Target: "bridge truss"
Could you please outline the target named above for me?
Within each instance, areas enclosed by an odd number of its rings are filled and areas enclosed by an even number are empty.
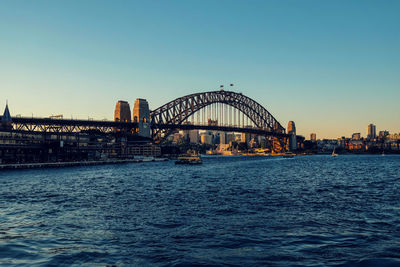
[[[229,91],[220,90],[193,94],[181,97],[167,103],[151,112],[151,119],[152,125],[159,125],[153,132],[153,136],[156,141],[160,142],[166,137],[175,129],[188,128],[184,125],[193,125],[191,128],[201,129],[202,124],[206,130],[212,127],[220,127],[221,129],[242,132],[248,131],[269,136],[286,137],[285,128],[261,105],[252,99],[240,93]],[[169,124],[169,128],[164,126]]]
[[[36,118],[16,117],[12,119],[12,128],[14,131],[35,132],[60,133],[77,133],[89,131],[94,131],[100,133],[106,134],[111,133],[122,130],[134,133],[138,123],[131,123],[108,121],[79,120],[60,119],[42,118]]]

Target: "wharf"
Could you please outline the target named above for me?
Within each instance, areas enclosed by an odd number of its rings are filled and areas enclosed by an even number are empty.
[[[26,169],[45,168],[59,168],[63,167],[84,166],[89,166],[98,165],[113,164],[136,163],[144,162],[165,161],[169,160],[165,158],[155,158],[149,159],[143,158],[145,159],[136,159],[114,160],[91,161],[68,162],[59,162],[39,163],[35,163],[13,164],[0,164],[0,170]]]

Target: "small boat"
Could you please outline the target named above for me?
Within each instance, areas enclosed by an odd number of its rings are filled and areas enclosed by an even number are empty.
[[[335,153],[335,147],[332,153],[332,157],[337,157],[338,155],[339,154]]]
[[[290,152],[286,152],[283,154],[283,158],[292,158],[296,155],[294,153]]]
[[[381,156],[385,156],[384,150],[383,152],[382,150]]]
[[[186,164],[193,165],[202,164],[202,160],[200,156],[200,154],[195,151],[188,151],[185,155],[179,156],[178,159],[175,163],[176,164]]]

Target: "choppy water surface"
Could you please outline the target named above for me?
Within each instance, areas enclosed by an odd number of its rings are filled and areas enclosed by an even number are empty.
[[[400,156],[363,156],[300,156],[293,159],[258,157],[207,157],[201,166],[175,166],[173,162],[150,163],[0,172],[0,265],[20,264],[57,266],[74,264],[79,265],[225,265],[323,265],[400,266]]]

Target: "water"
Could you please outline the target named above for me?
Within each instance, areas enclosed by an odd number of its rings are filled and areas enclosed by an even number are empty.
[[[0,173],[0,265],[41,265],[45,266],[76,265],[116,266],[171,265],[227,265],[248,266],[261,265],[294,266],[313,265],[400,266],[400,156],[340,156],[335,158],[328,156],[304,156],[291,159],[256,157],[205,157],[201,166],[175,166],[173,162],[165,162],[15,171],[4,171]]]

